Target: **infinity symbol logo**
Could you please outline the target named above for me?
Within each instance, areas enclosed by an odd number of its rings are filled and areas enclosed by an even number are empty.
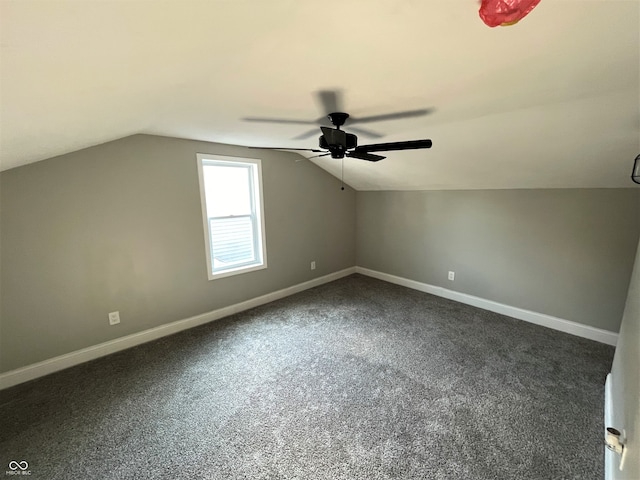
[[[27,470],[29,465],[27,461],[23,461],[19,462],[15,461],[12,461],[8,463],[8,468],[12,470],[18,470],[16,469],[24,470],[22,471]]]

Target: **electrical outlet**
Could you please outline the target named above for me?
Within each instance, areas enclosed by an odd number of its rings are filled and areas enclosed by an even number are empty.
[[[312,261],[310,265],[310,269],[313,270],[317,269],[316,268],[316,262],[314,261]]]
[[[455,277],[455,272],[451,271],[450,271],[448,273],[448,280],[453,281],[454,281]]]
[[[120,323],[120,320],[119,311],[114,311],[116,312],[111,312],[108,314],[109,322],[110,325],[115,325]]]

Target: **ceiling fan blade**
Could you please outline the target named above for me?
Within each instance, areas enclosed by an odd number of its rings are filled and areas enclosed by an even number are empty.
[[[342,92],[339,90],[321,90],[316,93],[318,100],[322,107],[324,115],[335,112],[342,112]]]
[[[293,138],[293,140],[301,140],[306,139],[314,135],[315,134],[317,134],[317,128],[315,128],[313,129],[308,131]]]
[[[310,159],[315,158],[322,157],[330,155],[330,153],[325,153],[323,154],[317,155],[309,157],[307,158]]]
[[[307,151],[319,153],[324,153],[325,151],[324,150],[312,149],[300,148],[278,147],[264,147],[250,146],[246,148],[255,149],[277,150],[284,150],[303,151]]]
[[[366,123],[407,118],[421,116],[426,115],[433,112],[433,109],[417,109],[419,110],[414,110],[391,113],[364,117],[350,117],[349,122],[350,125],[358,123]]]
[[[312,124],[316,124],[316,121],[299,120],[291,119],[266,118],[259,117],[246,117],[241,119],[244,121],[253,122],[271,123],[284,124],[303,124],[307,125]]]
[[[420,140],[406,141],[386,143],[365,145],[357,146],[354,150],[355,153],[366,152],[386,151],[399,150],[418,149],[431,148],[432,142],[429,138],[424,140]]]
[[[373,138],[379,138],[383,137],[383,135],[373,131],[356,127],[350,127],[349,125],[348,130],[349,130],[355,133]]]
[[[347,152],[346,156],[348,157],[375,162],[379,161],[385,158],[384,156],[376,155],[364,152],[358,152],[354,151],[352,152]]]

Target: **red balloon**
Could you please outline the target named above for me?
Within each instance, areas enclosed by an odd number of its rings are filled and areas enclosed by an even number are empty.
[[[513,25],[526,16],[541,0],[482,0],[480,5],[479,14],[484,23],[490,27]]]

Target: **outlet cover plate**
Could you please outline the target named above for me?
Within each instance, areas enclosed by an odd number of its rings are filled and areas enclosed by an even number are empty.
[[[110,325],[115,325],[120,323],[120,320],[119,311],[114,311],[116,312],[111,312],[108,314],[109,320]]]

